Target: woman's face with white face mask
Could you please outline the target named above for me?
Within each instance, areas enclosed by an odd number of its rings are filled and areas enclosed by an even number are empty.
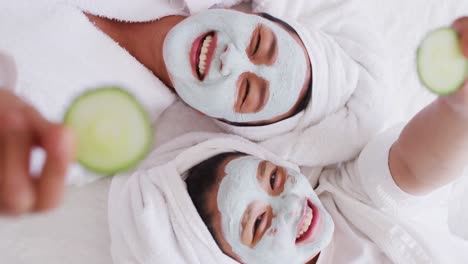
[[[257,124],[265,124],[272,123],[291,116],[302,101],[309,87],[311,79],[310,62],[306,51],[299,37],[278,24],[254,14],[248,14],[233,10],[213,9],[189,17],[174,27],[167,36],[164,43],[164,60],[170,77],[177,93],[188,105],[209,116],[234,123]]]
[[[313,258],[330,243],[334,228],[332,219],[322,205],[319,199],[304,176],[298,172],[251,156],[235,156],[224,161],[218,169],[218,175],[222,176],[217,190],[210,200],[213,204],[208,205],[213,216],[213,226],[215,238],[224,252],[243,263],[305,263]]]

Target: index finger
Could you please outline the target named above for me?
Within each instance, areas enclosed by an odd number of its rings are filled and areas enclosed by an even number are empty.
[[[36,143],[45,150],[46,157],[46,161],[38,179],[36,183],[36,201],[35,210],[42,211],[56,207],[61,200],[63,194],[66,174],[72,160],[74,152],[73,136],[70,131],[61,125],[52,123],[44,118],[32,107],[28,107],[25,109],[36,138]]]
[[[43,139],[44,141],[42,146],[46,153],[46,161],[37,183],[37,201],[35,209],[39,211],[50,209],[56,207],[62,199],[65,185],[65,180],[67,172],[74,155],[74,141],[71,132],[67,129],[58,125],[54,125],[49,128],[49,134]]]
[[[464,28],[465,30],[467,26],[468,28],[468,17],[461,17],[454,21],[454,22],[452,26],[455,30],[459,32],[463,31]]]

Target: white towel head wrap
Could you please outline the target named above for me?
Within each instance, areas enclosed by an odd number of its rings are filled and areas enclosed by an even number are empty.
[[[354,158],[371,137],[376,134],[381,127],[382,92],[385,88],[387,76],[379,44],[380,39],[376,37],[371,27],[366,27],[365,20],[350,11],[349,16],[345,10],[352,8],[344,2],[340,7],[343,12],[332,11],[328,12],[326,8],[315,10],[306,15],[302,15],[300,19],[288,17],[282,19],[295,29],[306,47],[311,61],[312,71],[312,91],[310,100],[305,110],[291,117],[269,125],[261,126],[236,126],[217,121],[218,125],[227,131],[261,143],[282,157],[302,166],[324,166]],[[348,15],[350,22],[339,17]],[[355,23],[363,23],[360,27]]]
[[[236,136],[210,133],[186,134],[172,141],[153,152],[137,171],[132,174],[114,176],[109,196],[109,223],[112,243],[111,248],[114,263],[197,263],[202,264],[237,263],[220,250],[197,211],[187,191],[184,180],[186,172],[195,165],[218,154],[228,152],[240,152],[255,156],[261,159],[268,160],[276,164],[298,170],[297,166],[284,161],[255,144]]]

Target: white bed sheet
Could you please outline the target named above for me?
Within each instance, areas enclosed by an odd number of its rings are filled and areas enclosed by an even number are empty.
[[[68,190],[63,204],[59,209],[46,214],[27,216],[20,218],[0,218],[0,263],[5,264],[58,264],[62,263],[73,264],[107,264],[112,263],[110,256],[110,240],[107,225],[107,202],[110,177],[92,183],[83,187],[72,187]]]

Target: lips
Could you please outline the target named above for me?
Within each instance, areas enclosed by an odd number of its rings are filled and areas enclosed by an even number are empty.
[[[205,33],[200,36],[193,42],[191,51],[190,56],[192,71],[195,76],[198,80],[203,81],[209,73],[210,68],[217,45],[217,36],[216,32],[210,31],[212,32]]]
[[[305,244],[313,241],[317,234],[321,223],[321,219],[319,211],[317,207],[309,200],[307,200],[301,219],[300,219],[296,234],[296,244]]]

